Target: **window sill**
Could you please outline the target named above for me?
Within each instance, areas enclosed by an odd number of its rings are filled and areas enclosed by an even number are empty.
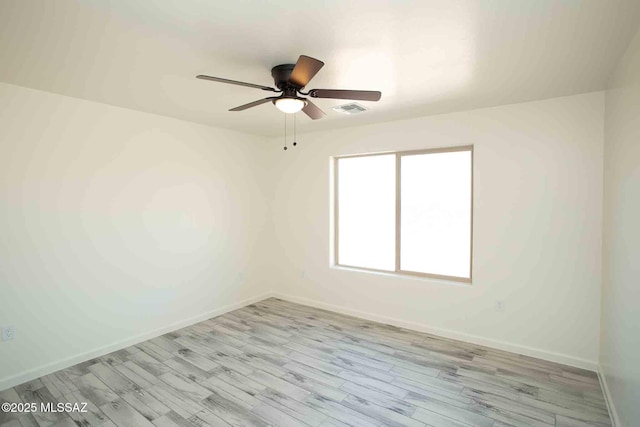
[[[469,287],[473,282],[469,279],[461,279],[438,277],[417,273],[401,272],[396,272],[371,269],[361,267],[343,266],[345,265],[331,264],[330,269],[354,272],[371,274],[389,277],[391,278],[424,281],[437,284]]]

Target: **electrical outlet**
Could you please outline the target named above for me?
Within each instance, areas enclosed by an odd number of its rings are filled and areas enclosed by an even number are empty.
[[[2,341],[6,341],[13,340],[15,337],[15,328],[12,326],[4,326],[6,327],[2,327]]]
[[[505,305],[504,301],[496,301],[495,306],[495,311],[498,312],[504,312],[505,310]]]

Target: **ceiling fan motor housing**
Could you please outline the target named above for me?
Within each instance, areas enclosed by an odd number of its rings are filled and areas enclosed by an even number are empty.
[[[297,64],[281,64],[272,68],[271,73],[276,87],[282,91],[282,94],[278,97],[272,100],[272,103],[282,111],[285,112],[296,112],[305,107],[308,103],[306,99],[298,96],[298,92],[303,88],[295,84],[290,81],[291,75],[296,65]],[[288,111],[288,110],[281,108],[278,102],[285,102],[284,99],[290,99],[302,101],[297,104],[295,110]]]
[[[296,96],[296,91],[301,88],[292,85],[289,81],[291,74],[296,64],[281,64],[283,65],[278,65],[272,68],[271,72],[272,78],[273,76],[275,86],[279,89],[282,90],[285,95],[289,95]]]

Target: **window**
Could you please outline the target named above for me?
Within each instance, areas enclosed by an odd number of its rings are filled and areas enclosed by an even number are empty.
[[[346,156],[334,158],[335,210],[335,265],[387,272],[392,272],[471,282],[473,146],[440,149]]]

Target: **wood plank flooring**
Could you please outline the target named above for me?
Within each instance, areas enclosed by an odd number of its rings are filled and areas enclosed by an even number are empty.
[[[313,426],[330,427],[357,426],[611,426],[610,421],[596,373],[528,357],[367,321],[272,298],[261,302],[40,378],[0,393],[0,402],[88,402],[87,413],[67,413],[0,414],[0,427],[51,426]]]

